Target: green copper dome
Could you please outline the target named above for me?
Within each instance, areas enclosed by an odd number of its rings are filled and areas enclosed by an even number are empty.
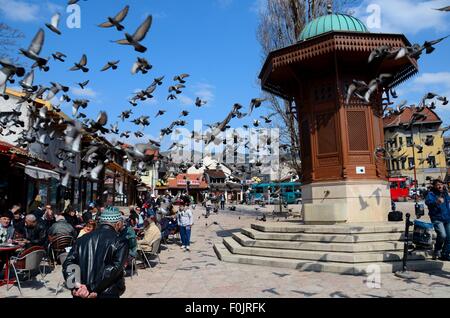
[[[363,32],[367,33],[369,32],[366,26],[358,19],[349,15],[343,14],[328,14],[315,19],[307,24],[300,35],[299,40],[306,40],[324,33],[331,31],[346,31]]]

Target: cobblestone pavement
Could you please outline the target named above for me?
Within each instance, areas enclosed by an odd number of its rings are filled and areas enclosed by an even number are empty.
[[[184,252],[177,244],[168,244],[160,253],[161,264],[151,269],[138,269],[138,275],[126,278],[127,290],[123,296],[132,298],[151,297],[161,298],[178,297],[196,298],[200,297],[213,298],[248,297],[252,298],[281,297],[295,298],[314,297],[450,297],[450,272],[420,273],[419,279],[408,281],[396,277],[392,274],[382,274],[380,288],[369,288],[366,282],[366,277],[341,275],[328,273],[301,272],[296,270],[229,263],[218,261],[213,249],[213,244],[221,241],[223,237],[228,236],[244,227],[249,227],[251,223],[260,222],[255,220],[258,213],[252,213],[250,207],[245,207],[247,213],[237,214],[226,211],[213,214],[206,220],[202,215],[203,210],[198,207],[194,213],[196,222],[193,227],[191,252]],[[68,298],[71,294],[63,287],[55,297],[55,289],[62,275],[60,268],[46,276],[44,282],[36,281],[22,284],[24,297],[49,297]],[[0,297],[19,297],[18,287],[13,286],[8,293],[4,285],[0,290]]]

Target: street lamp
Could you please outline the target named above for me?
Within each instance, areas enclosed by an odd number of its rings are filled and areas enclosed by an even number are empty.
[[[156,187],[157,181],[159,178],[159,172],[160,162],[161,161],[157,160],[154,165],[153,176],[153,194],[156,195]]]
[[[408,125],[408,127],[410,130],[411,145],[412,149],[413,157],[414,181],[414,187],[415,191],[414,195],[415,207],[415,213],[417,218],[419,218],[424,215],[424,209],[423,205],[419,204],[418,201],[418,186],[417,175],[416,164],[415,149],[416,145],[413,138],[414,138],[413,131],[413,124],[420,120],[425,120],[427,117],[427,115],[420,113],[414,113]]]

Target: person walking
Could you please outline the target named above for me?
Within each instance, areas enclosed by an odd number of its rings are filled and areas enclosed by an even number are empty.
[[[63,265],[63,274],[66,281],[66,284],[71,291],[74,298],[119,298],[125,291],[125,286],[124,273],[129,251],[128,240],[118,234],[123,230],[124,222],[121,214],[118,208],[114,207],[109,207],[100,215],[100,226],[94,231],[83,236],[77,240],[74,246],[69,253]],[[73,275],[74,268],[79,268],[80,282],[74,281],[77,275]]]
[[[220,197],[220,200],[221,210],[224,210],[225,208],[225,196],[223,192]]]
[[[179,209],[177,216],[177,219],[180,230],[180,235],[182,244],[181,248],[185,250],[186,251],[190,251],[190,246],[191,228],[193,224],[193,216],[192,212],[189,207],[189,203],[188,205],[187,203],[185,207],[181,206]]]
[[[449,208],[450,201],[450,197],[446,188],[441,180],[435,179],[433,182],[433,186],[426,198],[425,203],[429,210],[430,221],[432,222],[437,235],[433,256],[433,259],[441,258],[443,260],[450,261],[450,206]]]

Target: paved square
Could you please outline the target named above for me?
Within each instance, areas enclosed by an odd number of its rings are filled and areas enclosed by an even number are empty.
[[[365,276],[352,276],[329,273],[301,272],[297,270],[220,262],[213,251],[213,244],[221,242],[222,238],[238,231],[243,227],[249,227],[251,223],[255,223],[257,215],[261,215],[261,210],[255,213],[249,207],[245,213],[222,211],[207,218],[202,217],[202,209],[198,206],[194,213],[195,221],[192,232],[192,244],[190,252],[183,251],[177,244],[168,244],[160,253],[161,263],[152,269],[138,269],[138,275],[126,278],[126,293],[121,297],[138,298],[154,297],[159,298],[195,298],[199,297],[212,298],[248,297],[253,298],[282,297],[292,298],[315,297],[428,297],[450,297],[450,272],[420,273],[420,277],[413,281],[406,281],[396,277],[392,274],[381,274],[381,288],[370,288]],[[71,297],[70,292],[63,287],[55,297],[55,289],[62,276],[60,267],[45,277],[45,284],[39,281],[23,283],[23,297],[53,297],[64,298]],[[4,285],[0,290],[0,297],[20,297],[17,286],[12,287],[8,293]]]

